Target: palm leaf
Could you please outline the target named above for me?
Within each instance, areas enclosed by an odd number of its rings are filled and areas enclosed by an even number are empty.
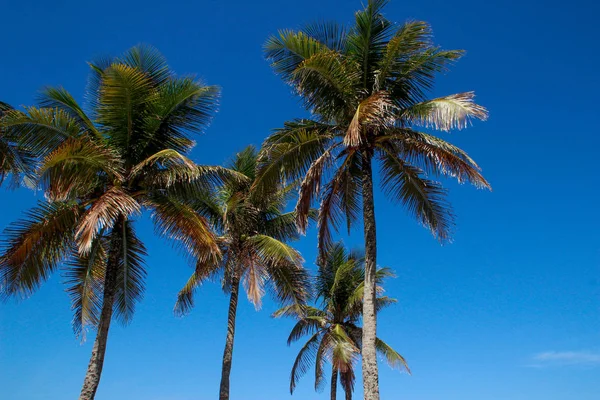
[[[88,255],[82,256],[75,251],[71,254],[71,259],[64,271],[65,282],[68,286],[66,290],[71,298],[71,308],[74,312],[74,316],[72,322],[74,333],[85,342],[87,327],[97,327],[102,306],[103,286],[107,257],[107,244],[105,239],[101,234],[93,241],[91,249]]]
[[[53,202],[51,203],[40,203],[26,214],[25,218],[14,222],[5,229],[0,260],[0,284],[2,297],[15,296],[27,297],[36,290],[50,275],[65,258],[72,248],[75,227],[82,212],[81,207],[73,203]]]
[[[478,119],[483,121],[487,120],[488,114],[487,110],[473,101],[475,96],[474,92],[465,92],[438,98],[418,103],[402,110],[402,118],[416,125],[445,131],[449,131],[453,129],[462,129],[467,127],[471,124],[473,119]]]
[[[118,260],[118,271],[115,296],[115,313],[117,318],[124,324],[128,324],[131,320],[135,311],[136,303],[142,299],[146,274],[144,259],[147,255],[146,248],[136,235],[131,221],[126,221],[119,227],[120,231],[113,231],[111,235],[117,235],[121,243]]]
[[[384,148],[380,154],[382,163],[381,167],[382,179],[382,186],[387,195],[395,201],[402,203],[425,227],[429,228],[434,236],[441,241],[446,241],[450,239],[451,229],[453,225],[454,217],[445,197],[446,192],[440,184],[422,177],[422,171],[398,158],[391,152]]]

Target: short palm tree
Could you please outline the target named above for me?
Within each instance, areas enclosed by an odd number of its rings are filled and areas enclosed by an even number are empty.
[[[17,186],[22,176],[30,177],[34,166],[35,160],[33,154],[22,145],[20,138],[15,136],[13,131],[3,129],[0,125],[0,185],[4,182],[7,176],[11,176],[11,182],[12,186]],[[14,109],[6,103],[0,102],[0,120],[6,112],[9,112]]]
[[[179,294],[175,309],[176,314],[183,315],[192,309],[194,291],[204,281],[217,274],[222,274],[223,287],[230,295],[226,341],[223,357],[219,399],[229,399],[231,370],[239,289],[241,282],[250,301],[259,309],[267,284],[280,302],[298,305],[305,303],[308,293],[308,275],[302,265],[302,256],[285,242],[298,238],[295,223],[295,212],[284,212],[294,186],[284,186],[278,183],[266,190],[257,191],[254,186],[258,152],[250,146],[235,156],[230,168],[246,178],[228,180],[216,190],[207,192],[194,203],[195,210],[209,220],[218,238],[222,256],[221,260],[199,261],[195,271]]]
[[[7,111],[0,122],[3,129],[24,139],[24,144],[42,159],[37,174],[47,199],[29,212],[25,219],[15,222],[6,230],[0,262],[0,278],[3,296],[27,296],[62,265],[74,311],[73,326],[77,335],[83,335],[88,327],[98,328],[80,399],[93,400],[100,380],[113,313],[124,323],[130,321],[144,288],[146,249],[136,234],[134,219],[143,209],[151,211],[158,234],[174,239],[195,259],[219,257],[219,249],[206,221],[185,204],[185,199],[211,187],[212,179],[219,174],[220,168],[199,167],[183,155],[194,146],[189,136],[205,127],[214,111],[218,94],[217,87],[204,85],[192,78],[175,77],[157,50],[141,46],[130,49],[124,56],[91,65],[91,83],[86,95],[88,103],[85,111],[63,88],[49,88],[44,91],[41,107],[29,107],[24,112],[15,110]]]
[[[464,53],[459,50],[443,50],[433,45],[430,26],[417,20],[396,26],[381,15],[386,0],[370,0],[365,8],[355,14],[355,24],[347,29],[336,24],[315,24],[299,31],[283,30],[266,42],[266,55],[276,73],[292,86],[314,118],[289,121],[265,141],[259,182],[268,182],[283,178],[292,180],[303,178],[296,208],[299,230],[305,231],[307,223],[307,211],[315,198],[321,199],[318,223],[319,246],[323,255],[332,244],[332,226],[336,229],[343,220],[349,228],[362,213],[366,257],[363,343],[362,350],[365,399],[379,400],[376,346],[375,280],[377,247],[373,187],[373,166],[379,164],[383,191],[393,200],[403,205],[440,240],[448,240],[453,222],[453,215],[447,202],[445,189],[431,177],[450,176],[461,182],[468,181],[481,188],[490,188],[477,165],[464,151],[445,141],[422,131],[421,127],[447,131],[468,126],[472,119],[486,119],[488,111],[473,102],[473,92],[461,93],[429,100],[426,95],[433,87],[436,74],[444,71]]]
[[[315,364],[315,389],[320,390],[324,382],[324,365],[326,360],[332,363],[331,388],[331,399],[336,400],[338,375],[347,400],[352,398],[355,379],[355,369],[362,341],[362,328],[358,326],[362,315],[362,306],[364,291],[364,257],[360,253],[347,251],[341,242],[334,244],[320,262],[314,285],[316,289],[315,297],[318,307],[307,306],[303,307],[288,306],[276,311],[275,316],[292,316],[298,320],[288,337],[288,345],[305,336],[310,336],[298,354],[291,371],[290,390],[293,394],[299,378],[307,372],[311,364]],[[376,349],[387,361],[390,366],[405,369],[410,372],[404,358],[381,339],[376,338]],[[395,302],[395,299],[380,295],[383,291],[381,285],[386,277],[393,276],[388,268],[383,268],[376,271],[377,294],[376,303],[377,311]]]

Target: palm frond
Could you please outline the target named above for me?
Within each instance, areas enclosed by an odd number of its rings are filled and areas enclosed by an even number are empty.
[[[314,316],[310,317],[307,316],[298,321],[291,331],[287,341],[288,346],[297,341],[304,336],[313,334],[327,322],[323,317],[318,317]]]
[[[397,368],[406,370],[410,374],[411,372],[405,359],[401,355],[379,338],[376,338],[376,346],[377,352],[381,354],[386,360],[389,366],[393,368]]]
[[[178,292],[176,303],[174,307],[174,312],[176,316],[183,316],[189,313],[194,306],[194,294],[196,290],[203,282],[216,274],[220,265],[212,260],[198,260],[194,271],[182,289]]]
[[[119,156],[111,149],[83,138],[68,138],[59,147],[43,159],[37,173],[42,187],[49,198],[53,200],[63,201],[68,199],[81,198],[101,186],[106,179],[122,179],[122,162]]]
[[[311,367],[311,363],[315,356],[320,343],[321,333],[319,332],[315,332],[302,347],[297,356],[292,367],[290,378],[290,393],[293,393],[297,385],[299,379],[306,374]]]
[[[103,286],[107,257],[107,244],[105,238],[101,235],[94,239],[89,254],[85,256],[81,256],[77,251],[73,251],[71,255],[71,259],[64,271],[65,283],[68,286],[66,290],[71,299],[71,308],[74,312],[72,323],[75,335],[83,341],[85,341],[87,329],[90,327],[94,328],[97,326],[102,306]]]
[[[78,225],[76,232],[76,238],[80,254],[85,255],[89,252],[94,239],[100,230],[106,228],[110,229],[115,223],[120,216],[126,218],[141,211],[141,207],[137,200],[134,198],[123,189],[115,186],[108,190],[92,203],[92,204],[82,217]]]
[[[359,11],[355,13],[355,23],[348,36],[348,43],[347,41],[348,52],[361,66],[363,87],[372,87],[374,76],[374,71],[379,61],[391,34],[393,26],[381,13],[388,1],[386,0],[369,0],[364,10]]]
[[[386,87],[386,81],[389,77],[391,72],[396,71],[401,68],[402,64],[414,54],[428,48],[432,45],[431,40],[432,33],[431,28],[426,22],[420,21],[408,21],[400,26],[385,47],[381,61],[378,63],[378,67],[375,85],[376,90]]]
[[[148,205],[153,211],[152,217],[155,221],[155,230],[158,235],[172,239],[187,255],[191,256],[194,261],[211,259],[216,261],[220,256],[220,251],[215,236],[211,231],[205,218],[194,211],[189,205],[179,201],[175,198],[167,196],[160,196],[156,195],[149,199]]]
[[[395,115],[396,107],[392,99],[386,91],[379,91],[372,94],[361,102],[357,107],[352,120],[349,125],[344,138],[344,144],[349,147],[357,147],[366,140],[363,126],[368,125],[372,127],[371,131],[385,130],[390,127],[395,123],[396,119]]]
[[[287,244],[272,237],[261,234],[257,234],[247,239],[247,241],[253,248],[253,253],[257,255],[265,265],[272,265],[285,264],[289,263],[297,267],[301,267],[304,260],[303,259],[299,252]]]
[[[307,171],[315,160],[319,158],[330,145],[332,140],[332,132],[335,128],[329,125],[307,120],[298,120],[284,124],[283,128],[278,130],[265,141],[259,161],[257,180],[254,186],[270,188],[277,184],[282,178],[286,181],[294,181],[305,175]]]
[[[405,162],[388,150],[383,148],[380,155],[381,159],[382,186],[386,194],[392,199],[402,204],[426,227],[430,229],[435,238],[443,242],[450,240],[451,231],[454,221],[454,217],[446,198],[446,190],[438,183],[422,177],[422,171],[415,167]]]
[[[113,230],[112,235],[116,235],[121,242],[120,250],[118,260],[118,271],[115,296],[115,316],[124,324],[128,324],[131,320],[135,311],[136,303],[141,300],[144,292],[146,272],[144,259],[147,255],[146,248],[136,235],[131,221],[126,221],[119,227],[121,231],[117,232]]]
[[[442,97],[418,103],[402,110],[401,118],[408,121],[414,125],[446,131],[454,129],[462,129],[467,127],[471,124],[473,119],[478,119],[483,121],[487,120],[488,114],[487,110],[474,102],[475,92],[465,92]]]
[[[61,87],[45,87],[40,94],[40,106],[44,108],[55,109],[59,109],[69,115],[74,120],[78,122],[82,131],[88,131],[93,136],[99,139],[103,138],[94,124],[81,107],[67,90]]]
[[[31,107],[27,107],[25,111],[11,110],[5,111],[0,123],[3,131],[9,132],[14,137],[19,139],[21,145],[36,156],[43,157],[57,148],[66,139],[79,137],[81,133],[81,128],[78,122],[65,112],[59,109],[52,109]]]
[[[492,189],[481,173],[481,169],[473,159],[463,150],[437,137],[410,129],[398,128],[389,131],[386,135],[380,137],[376,140],[392,150],[400,158],[410,163],[423,167],[428,174],[451,176],[457,179],[459,183],[469,182],[478,188]]]
[[[82,212],[80,205],[72,203],[53,202],[51,203],[40,203],[26,214],[25,218],[14,222],[5,229],[0,260],[0,277],[1,297],[17,296],[26,297],[35,291],[50,275],[65,258],[72,248],[75,227]]]
[[[157,98],[149,106],[149,115],[144,122],[147,133],[145,143],[141,145],[144,154],[150,154],[158,150],[168,148],[181,152],[189,151],[193,144],[189,137],[191,133],[198,134],[203,132],[209,125],[217,109],[221,90],[215,86],[208,86],[190,76],[180,78],[171,78],[158,87]]]

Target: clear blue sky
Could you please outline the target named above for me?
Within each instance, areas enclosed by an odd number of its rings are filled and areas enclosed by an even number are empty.
[[[600,392],[600,262],[598,153],[598,66],[597,5],[583,0],[563,1],[411,1],[394,0],[386,9],[389,20],[424,19],[432,24],[437,42],[447,48],[466,48],[467,54],[449,74],[440,78],[434,96],[475,89],[479,101],[490,109],[490,120],[449,137],[477,159],[495,190],[491,193],[449,183],[458,221],[454,244],[442,247],[399,209],[377,195],[379,264],[395,267],[398,277],[389,283],[388,294],[399,299],[399,303],[381,314],[379,334],[406,357],[413,371],[412,377],[381,366],[381,399],[432,400],[597,400]],[[307,0],[294,2],[266,1],[198,1],[185,4],[150,1],[1,1],[0,99],[16,106],[33,104],[37,90],[46,85],[62,85],[81,99],[88,71],[86,61],[105,54],[117,55],[137,43],[148,43],[161,50],[177,73],[197,75],[224,88],[219,112],[205,136],[199,137],[192,157],[199,163],[221,163],[249,143],[259,144],[266,135],[285,120],[303,115],[300,105],[263,59],[261,48],[269,33],[321,19],[350,22],[361,1]],[[217,395],[224,338],[227,300],[216,284],[208,284],[199,292],[198,307],[187,318],[177,319],[171,313],[176,293],[190,272],[185,262],[166,244],[154,236],[147,215],[139,221],[149,250],[147,292],[131,325],[125,328],[113,324],[102,381],[96,399],[161,400],[215,399]],[[94,337],[81,346],[71,332],[69,300],[57,275],[23,303],[0,304],[0,397],[9,400],[72,400],[78,395]],[[287,348],[285,342],[292,322],[269,318],[276,305],[268,301],[258,313],[245,301],[240,304],[232,378],[232,398],[240,400],[287,400],[289,371],[298,347]],[[31,192],[1,190],[0,229],[37,201]],[[302,380],[293,398],[307,400],[328,397],[314,392],[311,374]],[[316,238],[313,231],[297,245],[313,269]],[[360,230],[346,243],[361,243]],[[363,394],[358,381],[356,399]]]

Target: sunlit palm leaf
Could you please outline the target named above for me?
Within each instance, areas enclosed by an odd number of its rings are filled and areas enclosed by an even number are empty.
[[[112,187],[96,200],[92,204],[82,217],[78,225],[76,232],[76,238],[80,254],[84,255],[89,252],[93,241],[101,229],[111,228],[120,216],[126,218],[141,211],[141,205],[132,196],[122,189],[117,187]]]
[[[462,129],[467,127],[471,124],[473,119],[478,119],[483,121],[487,120],[488,114],[487,110],[474,102],[474,92],[465,92],[438,98],[415,104],[410,107],[403,110],[403,118],[418,126],[423,126],[429,128],[433,128],[444,131],[449,131],[453,129]]]

